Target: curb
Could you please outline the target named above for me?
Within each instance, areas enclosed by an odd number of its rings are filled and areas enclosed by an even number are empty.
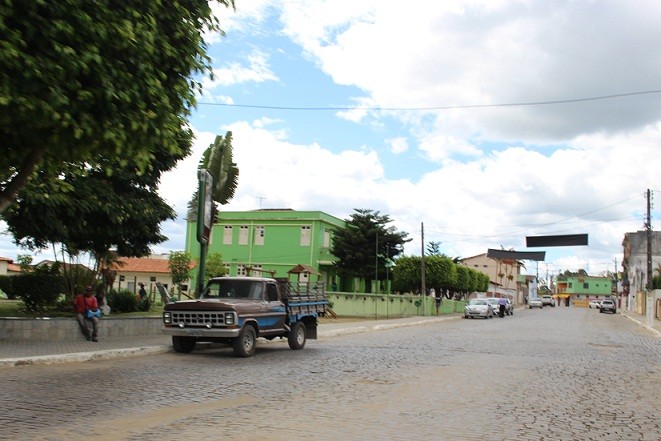
[[[649,326],[646,324],[632,317],[625,313],[621,312],[618,313],[623,316],[624,316],[630,320],[652,332],[656,333],[657,336],[661,336],[661,331]]]
[[[172,351],[172,346],[153,346],[149,347],[126,348],[122,349],[107,350],[56,355],[25,357],[17,358],[12,358],[0,360],[0,367],[11,367],[35,365],[49,365],[66,363],[71,362],[80,362],[96,360],[106,360],[126,357],[138,355],[150,355],[163,353]]]

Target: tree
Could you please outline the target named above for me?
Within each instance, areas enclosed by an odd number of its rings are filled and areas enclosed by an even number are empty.
[[[177,286],[179,299],[181,296],[181,285],[189,280],[192,260],[190,253],[186,251],[172,251],[169,255],[168,267],[170,271],[173,284]]]
[[[430,256],[434,256],[441,255],[440,246],[441,242],[435,242],[433,241],[428,243],[426,250],[426,254]]]
[[[7,0],[0,11],[0,33],[3,37],[0,46],[0,136],[3,152],[0,156],[0,214],[10,206],[16,193],[27,183],[35,171],[45,171],[52,177],[68,166],[99,165],[98,158],[132,158],[138,173],[149,173],[155,150],[161,150],[177,155],[190,148],[193,136],[186,120],[196,103],[195,95],[201,88],[200,75],[211,70],[203,36],[206,31],[220,31],[208,1],[172,0],[168,2],[130,0],[122,2],[92,2],[87,0],[31,1]],[[215,0],[226,7],[234,7],[234,0]],[[111,175],[116,170],[105,168],[106,174]]]
[[[220,277],[226,274],[227,270],[223,262],[221,253],[210,253],[206,262],[205,281],[206,282],[213,277]]]
[[[444,293],[455,285],[458,275],[458,266],[449,258],[438,255],[430,256],[425,259],[426,277],[427,281],[426,285],[435,288],[437,292]]]
[[[405,243],[411,240],[407,238],[408,233],[396,231],[394,227],[387,225],[392,222],[389,216],[381,214],[377,211],[365,209],[355,209],[349,220],[346,220],[346,227],[336,230],[331,251],[338,259],[335,264],[339,275],[345,277],[359,277],[365,280],[376,279],[376,280],[385,279],[387,269],[386,264],[389,259],[393,259],[403,252]]]
[[[218,209],[217,204],[223,205],[229,202],[234,195],[238,185],[239,169],[233,161],[232,148],[232,134],[228,131],[225,137],[218,135],[214,141],[204,152],[198,166],[198,170],[205,170],[212,176],[211,207],[210,219],[215,223]],[[206,255],[208,251],[208,242],[200,241],[199,271],[196,290],[201,293],[203,280],[208,280],[205,274],[206,266]],[[198,220],[199,188],[189,203],[189,220]]]
[[[394,291],[402,293],[415,293],[420,291],[421,287],[421,256],[402,256],[397,258],[393,270],[393,287]]]

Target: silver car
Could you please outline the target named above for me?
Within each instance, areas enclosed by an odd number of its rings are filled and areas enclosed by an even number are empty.
[[[530,300],[529,298],[528,305],[529,309],[538,308],[542,309],[543,307],[543,305],[541,299],[537,298],[531,298]]]
[[[493,309],[491,305],[487,300],[488,299],[481,298],[477,299],[471,299],[465,307],[464,312],[464,318],[468,318],[483,317],[487,319],[492,318],[494,314]]]

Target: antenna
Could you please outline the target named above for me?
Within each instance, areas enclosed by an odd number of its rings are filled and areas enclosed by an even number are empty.
[[[262,207],[262,200],[264,200],[268,198],[264,197],[258,195],[258,196],[255,197],[259,200],[259,209],[263,208]]]

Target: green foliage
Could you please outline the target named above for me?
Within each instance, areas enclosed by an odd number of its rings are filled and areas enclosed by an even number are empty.
[[[394,227],[388,226],[392,221],[388,215],[382,215],[377,211],[357,208],[348,221],[346,219],[346,226],[335,231],[331,253],[338,259],[335,265],[339,275],[343,277],[358,277],[368,280],[376,278],[380,280],[386,278],[387,269],[386,265],[389,260],[397,257],[403,252],[404,244],[412,239],[407,239],[408,233],[396,231]]]
[[[436,242],[432,241],[427,244],[426,253],[427,255],[432,256],[441,255],[440,246],[441,242]]]
[[[661,275],[659,276],[654,276],[652,280],[652,289],[661,289]]]
[[[17,261],[19,265],[21,273],[22,272],[26,272],[30,271],[33,260],[32,256],[25,254],[19,254],[17,257]]]
[[[4,292],[8,299],[12,300],[16,298],[14,290],[12,281],[14,276],[1,275],[0,278],[0,291]]]
[[[435,287],[435,289],[443,291],[450,289],[455,285],[458,275],[457,271],[459,266],[454,263],[450,258],[441,256],[430,256],[425,259],[425,264],[427,283],[428,287]]]
[[[141,303],[144,308],[144,302],[140,302],[136,297],[134,293],[128,290],[110,290],[106,298],[106,302],[111,308],[111,310],[119,313],[126,313],[139,311],[139,303]]]
[[[0,214],[8,207],[14,195],[28,180],[35,170],[54,172],[73,164],[104,167],[107,177],[125,167],[113,168],[99,162],[99,158],[115,157],[133,160],[136,174],[150,174],[155,151],[160,150],[177,155],[190,148],[192,133],[186,121],[196,103],[195,96],[201,89],[200,74],[211,71],[203,35],[209,30],[220,31],[208,1],[171,0],[167,2],[153,1],[96,2],[84,0],[32,1],[5,0],[0,10],[0,85],[0,131],[3,153],[0,157]],[[234,0],[215,0],[225,6],[234,7]],[[61,185],[54,179],[47,186],[54,187]]]
[[[13,276],[12,284],[15,295],[23,301],[26,310],[31,313],[42,312],[55,305],[61,294],[65,292],[66,286],[65,279],[61,276],[56,274],[40,273],[25,273]]]
[[[219,277],[224,275],[228,272],[223,263],[222,256],[220,253],[210,253],[207,258],[206,262],[205,271],[205,282],[207,282],[210,278],[215,277]]]
[[[192,260],[191,254],[186,251],[173,251],[175,252],[170,252],[169,257],[168,267],[171,273],[172,281],[173,284],[178,286],[188,281],[190,277],[190,268]]]
[[[212,219],[216,219],[216,214],[218,210],[217,204],[225,205],[232,199],[238,186],[239,169],[233,161],[232,132],[228,131],[224,137],[217,135],[213,143],[206,149],[201,158],[198,165],[198,170],[206,170],[212,176],[213,180],[212,193],[211,198],[214,203],[212,211]],[[188,205],[190,219],[197,219],[199,192],[197,189]]]
[[[396,261],[396,263],[393,269],[393,288],[394,292],[407,293],[419,292],[421,287],[421,258],[418,256],[401,256]]]

